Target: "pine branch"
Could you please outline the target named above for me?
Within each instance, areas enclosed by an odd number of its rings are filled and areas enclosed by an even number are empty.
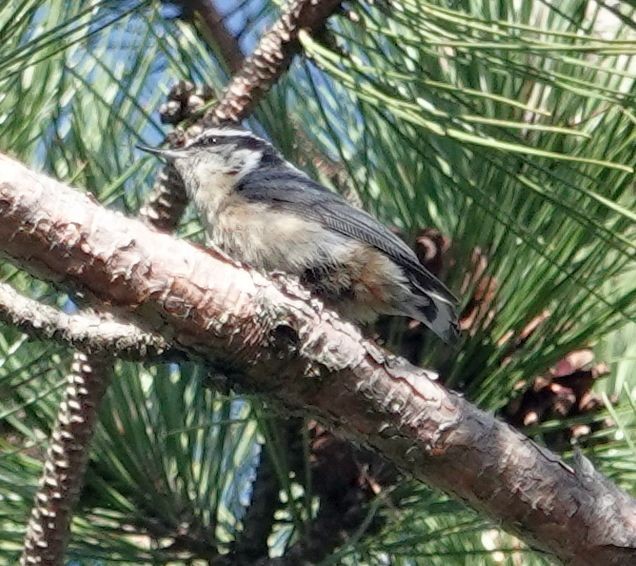
[[[101,316],[91,312],[81,312],[77,314],[67,314],[33,299],[23,296],[4,283],[0,283],[0,321],[18,328],[33,338],[56,340],[81,350],[87,354],[109,354],[130,360],[144,360],[162,355],[169,349],[169,344],[160,336],[145,331],[133,324],[114,320],[110,317]]]
[[[203,120],[206,125],[213,125],[224,122],[239,122],[250,114],[254,107],[262,97],[289,67],[294,56],[302,48],[298,38],[301,30],[313,33],[320,31],[324,26],[326,19],[341,5],[341,0],[292,0],[286,7],[279,18],[268,32],[264,34],[253,54],[244,61],[240,69],[232,78],[218,104],[207,113]]]
[[[85,195],[47,177],[34,173],[10,158],[0,156],[0,252],[31,273],[75,287],[105,302],[117,305],[191,354],[222,368],[234,387],[264,394],[291,412],[314,416],[341,434],[370,447],[407,473],[462,500],[531,544],[565,561],[580,564],[625,564],[636,550],[636,502],[600,474],[578,453],[572,469],[550,452],[438,384],[433,375],[375,346],[356,328],[322,306],[294,281],[280,277],[273,280],[239,265],[215,249],[204,249],[151,230],[141,223],[105,209]]]
[[[108,358],[93,357],[90,366],[85,355],[78,352],[75,356],[51,438],[44,465],[44,469],[26,533],[20,565],[37,565],[56,566],[61,564],[68,540],[72,511],[78,499],[83,484],[89,454],[86,448],[92,439],[97,421],[97,410],[110,378],[111,370]]]
[[[195,25],[200,28],[206,43],[214,43],[220,52],[221,58],[230,72],[234,73],[238,72],[243,63],[244,57],[238,41],[225,25],[223,18],[216,8],[214,4],[213,0],[181,0],[180,3],[184,10],[184,17],[195,20]]]

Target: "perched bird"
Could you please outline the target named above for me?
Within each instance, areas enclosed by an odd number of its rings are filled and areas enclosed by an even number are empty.
[[[285,160],[270,143],[245,130],[225,128],[208,129],[179,149],[139,148],[163,157],[172,163],[182,178],[189,196],[196,205],[210,242],[234,258],[262,271],[280,271],[295,275],[327,304],[349,319],[359,322],[371,322],[380,314],[402,315],[421,321],[445,341],[451,342],[458,333],[454,297],[444,285],[422,266],[412,250],[400,239],[369,214],[348,204],[342,197],[328,190]]]

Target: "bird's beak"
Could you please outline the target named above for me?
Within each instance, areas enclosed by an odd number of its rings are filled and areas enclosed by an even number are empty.
[[[165,149],[159,148],[140,145],[136,145],[135,147],[143,151],[163,158],[169,161],[182,157],[184,157],[185,153],[183,149]]]

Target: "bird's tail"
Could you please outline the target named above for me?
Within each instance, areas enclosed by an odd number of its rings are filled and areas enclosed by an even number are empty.
[[[434,292],[430,292],[419,293],[415,307],[415,312],[411,314],[412,317],[422,322],[443,340],[449,344],[453,344],[457,339],[459,335],[459,328],[455,305],[445,297]]]
[[[417,270],[409,274],[413,299],[413,304],[408,314],[413,318],[422,322],[443,340],[447,343],[451,344],[455,342],[459,335],[459,328],[456,308],[457,300],[451,292],[435,277],[419,265]]]

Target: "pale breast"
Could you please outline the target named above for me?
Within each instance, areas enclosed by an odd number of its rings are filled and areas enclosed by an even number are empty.
[[[268,271],[278,270],[301,275],[307,267],[325,261],[325,256],[337,255],[345,251],[349,247],[346,239],[324,228],[317,223],[287,212],[274,209],[268,205],[261,203],[247,203],[238,197],[230,196],[222,205],[216,217],[216,222],[210,224],[209,231],[211,241],[233,257],[254,267]]]

